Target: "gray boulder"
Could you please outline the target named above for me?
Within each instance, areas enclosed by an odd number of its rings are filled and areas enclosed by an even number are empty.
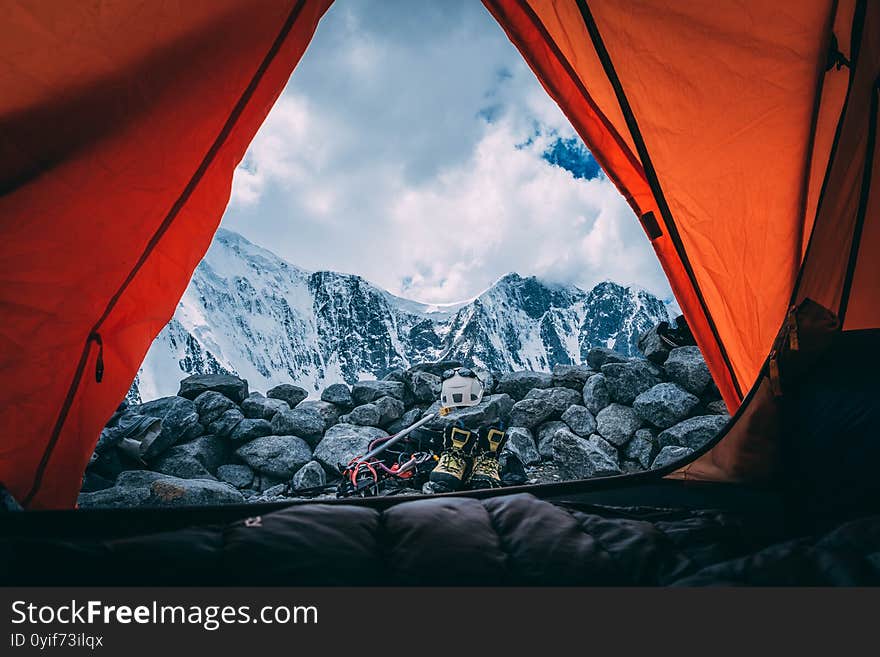
[[[235,403],[221,393],[213,391],[208,391],[197,396],[193,402],[201,423],[206,427],[215,421],[224,413],[228,410],[235,408]]]
[[[291,481],[291,488],[294,490],[302,490],[326,485],[327,481],[326,474],[319,462],[312,460],[297,471],[294,475]]]
[[[524,465],[531,465],[540,463],[541,457],[537,449],[535,441],[531,431],[524,427],[512,427],[506,430],[506,441],[501,453],[508,452],[514,453]]]
[[[351,392],[352,400],[355,405],[360,405],[372,402],[384,396],[391,396],[401,401],[405,400],[406,392],[404,383],[394,380],[387,381],[360,381],[354,384]]]
[[[326,387],[322,392],[321,397],[322,401],[334,404],[342,408],[352,408],[353,402],[351,392],[348,386],[342,383],[336,383]]]
[[[672,446],[682,446],[697,450],[711,440],[727,425],[729,417],[719,415],[705,415],[687,419],[662,432],[658,436],[658,443],[661,447]]]
[[[648,429],[639,429],[631,440],[627,443],[623,449],[623,455],[625,459],[639,463],[642,469],[648,469],[651,465],[656,449],[655,435]]]
[[[271,426],[272,433],[276,435],[294,435],[303,438],[311,445],[315,445],[321,438],[326,428],[326,423],[317,410],[298,406],[297,408],[276,414],[272,421]]]
[[[537,437],[537,444],[539,453],[543,459],[548,460],[553,459],[552,441],[558,431],[571,431],[567,424],[561,421],[550,421],[539,426],[536,433]]]
[[[216,435],[222,438],[227,438],[239,423],[245,419],[243,413],[236,407],[226,411],[209,425],[207,429],[208,433]]]
[[[351,460],[366,453],[370,442],[389,435],[380,428],[360,426],[349,424],[337,424],[330,428],[316,447],[313,457],[330,472],[339,472],[339,466],[345,467]]]
[[[406,384],[406,378],[405,369],[397,367],[390,370],[380,379],[383,381],[395,381]]]
[[[236,444],[243,444],[257,438],[269,435],[273,433],[272,426],[266,419],[253,419],[245,418],[236,425],[227,436],[227,440]]]
[[[672,349],[664,365],[668,378],[689,392],[698,396],[704,391],[711,381],[711,375],[698,347],[694,346],[686,346]]]
[[[290,408],[294,408],[308,397],[308,391],[298,386],[290,384],[280,384],[268,390],[266,394],[268,398],[277,399],[281,400],[287,403]]]
[[[562,475],[570,479],[583,479],[602,476],[616,475],[621,473],[618,457],[616,450],[598,435],[594,435],[587,438],[580,437],[569,431],[562,430],[555,435],[553,441],[553,459]]]
[[[586,359],[588,366],[595,371],[599,371],[603,365],[610,363],[622,363],[628,361],[627,357],[620,353],[608,348],[600,347],[594,347],[587,352]]]
[[[668,428],[687,418],[699,404],[699,399],[674,383],[660,383],[637,396],[633,404],[633,410],[644,420],[661,429]]]
[[[687,447],[668,445],[660,450],[651,465],[651,469],[658,469],[684,459],[691,455],[694,450]]]
[[[340,416],[340,422],[345,423],[363,426],[379,426],[380,420],[380,412],[375,403],[369,403],[355,407],[350,413]]]
[[[250,486],[254,479],[254,472],[249,466],[241,464],[227,464],[219,467],[216,474],[218,479],[227,483],[238,489],[246,488]]]
[[[611,403],[611,399],[605,376],[601,374],[596,374],[589,379],[584,386],[582,394],[583,404],[591,413],[596,414]]]
[[[84,493],[79,496],[78,503],[80,508],[116,508],[196,506],[243,503],[244,499],[239,491],[225,483],[203,479],[183,479],[155,472],[139,470],[122,472],[113,487],[91,493]]]
[[[587,437],[597,431],[597,424],[596,419],[592,413],[584,406],[576,405],[572,405],[561,415],[561,420],[576,434],[583,437]]]
[[[404,403],[398,399],[390,396],[384,396],[373,402],[379,414],[378,426],[386,427],[394,421],[400,418],[403,414],[405,410]]]
[[[665,325],[667,328],[669,323],[663,322],[659,325],[655,326],[641,334],[638,339],[637,345],[642,354],[649,360],[659,365],[663,364],[669,355],[670,347],[660,336],[659,332],[660,326]]]
[[[579,392],[583,390],[584,385],[590,377],[597,373],[587,365],[566,365],[561,364],[554,366],[552,372],[552,385],[554,386],[571,388]]]
[[[513,400],[518,401],[524,399],[531,389],[537,389],[548,388],[552,386],[552,376],[550,373],[530,371],[519,371],[503,374],[497,383],[495,389],[497,393],[509,395]]]
[[[728,415],[728,410],[726,405],[723,400],[718,400],[712,401],[706,404],[705,407],[707,414],[722,415]]]
[[[268,398],[257,392],[254,392],[246,399],[241,403],[241,409],[245,418],[271,420],[276,413],[290,409],[289,405],[284,401],[280,399]]]
[[[565,387],[551,387],[544,389],[533,389],[528,392],[525,399],[537,399],[545,401],[553,408],[554,414],[554,419],[558,419],[561,414],[571,406],[582,403],[582,396],[580,391]]]
[[[624,363],[609,363],[602,366],[602,372],[606,380],[611,400],[621,404],[632,405],[638,395],[663,381],[662,372],[657,366],[644,359],[634,359]]]
[[[431,403],[439,398],[442,382],[440,376],[427,371],[417,370],[409,370],[407,373],[407,382],[413,397],[418,402],[427,403]]]
[[[479,405],[455,409],[445,416],[438,416],[426,424],[427,430],[442,431],[448,426],[454,425],[460,422],[468,429],[474,429],[502,422],[509,424],[514,424],[508,421],[514,402],[508,394],[496,394],[484,396]],[[437,413],[442,405],[437,400],[425,413]]]
[[[213,435],[203,435],[190,442],[185,443],[172,447],[160,455],[151,465],[151,469],[161,473],[185,479],[194,478],[214,479],[213,475],[220,466],[227,461],[229,454],[229,447],[224,441]]]
[[[636,431],[643,426],[643,422],[631,407],[613,403],[598,413],[596,417],[598,432],[604,439],[617,446],[622,446],[633,437]]]
[[[423,415],[423,409],[419,407],[413,407],[405,412],[399,419],[391,423],[386,429],[389,434],[395,434],[410,426],[419,420]]]
[[[234,375],[224,374],[196,374],[181,380],[178,396],[193,400],[204,392],[209,391],[219,392],[239,405],[248,397],[248,382]]]
[[[542,423],[558,415],[548,399],[526,398],[514,403],[510,412],[509,419],[511,425],[525,427],[529,429],[533,429]]]
[[[337,423],[341,412],[340,408],[334,404],[329,402],[316,400],[306,400],[301,402],[297,405],[295,410],[312,411],[316,411],[324,421],[327,428]]]
[[[152,443],[143,457],[148,463],[173,445],[189,441],[202,434],[204,430],[195,407],[192,401],[178,396],[162,398],[145,403],[131,409],[136,414],[157,418],[162,420],[161,432]]]
[[[308,443],[300,437],[290,436],[271,435],[258,438],[239,448],[235,453],[254,470],[263,474],[283,480],[289,480],[296,471],[312,459],[312,453]]]

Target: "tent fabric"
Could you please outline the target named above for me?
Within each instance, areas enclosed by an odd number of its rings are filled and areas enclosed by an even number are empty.
[[[83,472],[101,427],[124,396],[153,338],[170,318],[192,272],[209,245],[229,197],[233,171],[302,54],[330,0],[195,0],[184,3],[52,3],[6,2],[0,6],[0,195],[0,308],[3,349],[0,358],[0,420],[5,434],[0,446],[0,481],[30,508],[74,506]]]
[[[213,235],[229,197],[232,172],[302,54],[331,0],[195,0],[185,3],[4,3],[0,8],[0,298],[4,347],[0,360],[0,420],[7,434],[0,447],[0,481],[30,508],[72,506],[99,430],[124,395],[150,343],[167,321]],[[878,203],[876,153],[880,5],[862,0],[793,0],[779,3],[640,0],[483,0],[639,217],[729,408],[735,411],[752,390],[738,425],[759,439],[721,441],[701,462],[707,477],[736,479],[749,470],[772,471],[760,436],[773,424],[773,398],[764,363],[792,304],[810,297],[839,315],[845,329],[878,327]]]

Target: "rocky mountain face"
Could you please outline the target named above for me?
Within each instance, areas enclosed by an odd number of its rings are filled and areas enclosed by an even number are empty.
[[[591,347],[605,347],[627,356],[637,353],[636,341],[640,333],[669,317],[664,303],[646,291],[605,281],[588,291],[509,273],[473,301],[447,306],[431,306],[399,298],[357,276],[328,271],[306,272],[232,232],[221,229],[196,271],[172,319],[152,345],[128,396],[132,403],[175,393],[180,378],[190,374],[228,373],[238,375],[260,390],[291,381],[315,395],[329,383],[379,378],[396,368],[406,368],[415,363],[453,359],[494,372],[525,370],[549,372],[555,365],[583,364]]]

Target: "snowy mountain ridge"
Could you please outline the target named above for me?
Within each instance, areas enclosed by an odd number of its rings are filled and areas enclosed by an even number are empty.
[[[233,372],[248,380],[253,390],[264,390],[280,383],[295,383],[316,394],[330,383],[384,376],[389,370],[419,362],[452,359],[496,371],[527,369],[546,371],[556,365],[582,362],[589,347],[606,346],[628,355],[635,353],[638,334],[669,316],[665,304],[647,291],[606,281],[586,292],[578,287],[554,284],[510,272],[474,300],[440,307],[400,298],[357,276],[328,271],[308,272],[293,265],[231,231],[220,229],[202,262],[198,266],[171,320],[155,339],[132,386],[130,397],[145,400],[176,393],[180,379],[192,373]]]

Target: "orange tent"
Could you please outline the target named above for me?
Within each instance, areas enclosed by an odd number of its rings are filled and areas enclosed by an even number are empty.
[[[640,0],[483,0],[640,218],[730,409],[752,392],[725,439],[686,470],[695,477],[742,478],[766,471],[776,360],[769,356],[780,328],[792,326],[792,306],[809,297],[833,312],[844,330],[877,328],[880,236],[875,143],[880,65],[880,5],[862,0],[800,0],[777,3]],[[33,3],[13,0],[0,6],[0,289],[3,347],[0,357],[0,481],[30,508],[72,506],[100,429],[125,394],[152,340],[167,321],[214,233],[229,197],[232,172],[301,56],[330,0],[194,0],[184,3]]]

